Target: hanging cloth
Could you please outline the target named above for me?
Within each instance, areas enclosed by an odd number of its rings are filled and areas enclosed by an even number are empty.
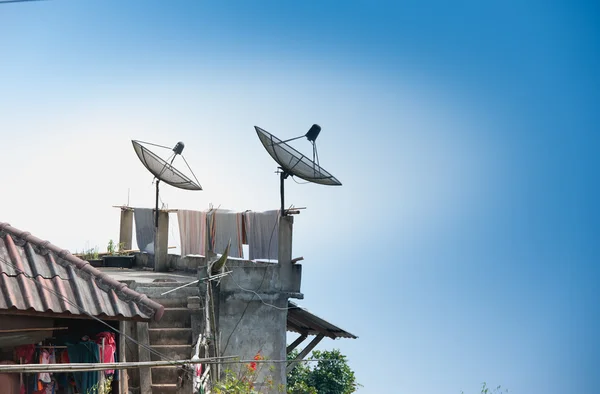
[[[29,364],[32,362],[35,352],[35,345],[31,344],[32,345],[25,345],[19,346],[15,348],[16,356],[17,359],[21,359],[22,360],[22,364]]]
[[[250,260],[261,259],[274,260],[278,260],[278,244],[279,222],[280,210],[272,210],[263,212],[246,212],[244,220]]]
[[[136,238],[138,249],[142,252],[146,251],[147,252],[153,254],[154,250],[153,246],[155,237],[155,228],[154,213],[153,209],[145,208],[134,208],[134,215],[136,234]]]
[[[206,255],[206,217],[207,213],[204,211],[182,210],[178,210],[177,215],[179,226],[181,253],[182,257],[189,255]]]
[[[99,349],[97,344],[92,341],[83,341],[76,344],[67,344],[68,355],[71,363],[99,363]],[[77,387],[81,393],[86,393],[95,394],[97,391],[99,374],[96,372],[73,372],[74,379]]]
[[[101,355],[101,363],[114,363],[115,361],[116,344],[114,334],[109,332],[102,332],[96,335],[96,343],[101,347],[102,343],[102,339],[104,339],[104,351]],[[103,372],[107,375],[114,374],[114,370],[106,370]]]
[[[40,364],[50,364],[50,353],[48,350],[44,349],[40,351]],[[38,378],[41,382],[46,383],[50,383],[51,381],[50,373],[40,373]]]
[[[210,244],[212,251],[217,254],[222,254],[225,250],[231,240],[231,246],[229,252],[229,257],[234,257],[238,258],[243,257],[242,240],[242,223],[243,219],[242,214],[226,210],[212,210],[207,213],[207,225],[209,230]]]

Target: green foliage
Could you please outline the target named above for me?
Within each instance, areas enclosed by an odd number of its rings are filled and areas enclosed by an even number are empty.
[[[287,376],[287,390],[288,394],[318,394],[316,388],[309,386],[310,376],[312,371],[306,363],[298,363]],[[288,360],[292,360],[296,358],[298,354],[298,350],[294,350],[288,354]]]
[[[508,389],[502,389],[500,385],[498,386],[494,389],[488,387],[486,382],[483,382],[480,394],[499,394],[508,393]],[[461,394],[465,393],[461,391]]]
[[[354,373],[347,363],[346,356],[342,355],[338,349],[328,351],[312,351],[312,358],[321,360],[312,368],[306,363],[298,363],[288,375],[288,394],[349,394],[355,392],[358,385]],[[288,359],[294,359],[299,352],[293,351],[288,355]]]
[[[94,260],[99,259],[98,248],[96,247],[94,248],[84,249],[82,253],[80,255],[83,260]]]
[[[213,393],[218,394],[252,394],[271,393],[274,386],[273,380],[270,376],[265,378],[263,382],[258,382],[257,379],[264,364],[259,361],[266,360],[259,352],[255,355],[254,360],[258,362],[252,362],[240,366],[239,370],[235,372],[231,369],[225,370],[225,379],[218,382],[213,386]]]
[[[226,370],[225,373],[226,374],[225,379],[216,383],[213,388],[214,393],[219,394],[258,394],[259,392],[254,389],[254,385],[253,381],[252,376],[248,376],[244,375],[240,376],[232,371],[230,370]]]
[[[111,239],[110,239],[107,246],[107,251],[108,255],[122,255],[126,254],[124,251],[124,243],[118,243],[118,244]]]
[[[117,246],[115,242],[111,239],[110,239],[107,246],[107,253],[110,255],[115,255],[117,251]]]

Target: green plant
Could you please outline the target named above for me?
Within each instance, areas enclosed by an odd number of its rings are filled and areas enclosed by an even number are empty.
[[[303,363],[298,363],[287,376],[288,384],[287,394],[349,394],[355,392],[360,385],[356,382],[355,374],[347,363],[346,356],[342,355],[338,348],[331,351],[312,351],[312,358],[319,360],[316,365],[312,368]],[[288,360],[294,360],[297,356],[299,351],[294,351],[288,354]]]
[[[108,243],[107,250],[107,254],[110,255],[115,255],[117,251],[117,246],[113,240],[111,238]]]
[[[480,394],[499,394],[508,393],[508,389],[503,390],[501,386],[499,385],[494,389],[492,389],[488,387],[486,382],[483,382]],[[464,394],[463,390],[462,392],[461,390],[461,394]]]
[[[225,378],[214,385],[212,390],[216,394],[255,394],[268,393],[272,392],[274,385],[273,379],[269,376],[265,378],[263,382],[256,381],[264,364],[258,361],[266,360],[259,352],[254,356],[254,361],[247,364],[240,365],[237,372],[230,369],[225,371]]]
[[[95,260],[99,258],[98,249],[97,247],[94,248],[84,249],[82,253],[81,254],[81,258],[84,260]]]
[[[116,243],[111,239],[110,239],[107,246],[107,254],[112,256],[113,255],[123,255],[127,254],[124,247],[124,243]]]

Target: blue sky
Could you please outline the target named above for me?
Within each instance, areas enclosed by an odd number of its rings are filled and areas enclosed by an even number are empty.
[[[136,206],[152,206],[152,180],[138,162],[128,141],[135,138],[170,145],[179,140],[186,141],[186,156],[206,190],[195,194],[163,187],[162,202],[173,208],[205,209],[209,203],[235,209],[277,209],[278,183],[274,163],[262,149],[252,127],[258,125],[285,139],[302,134],[315,122],[324,127],[318,141],[321,164],[343,182],[341,189],[287,182],[287,202],[308,207],[295,221],[294,256],[305,256],[302,306],[360,336],[358,340],[323,342],[322,348],[339,347],[349,358],[365,393],[473,393],[483,381],[509,388],[512,393],[593,393],[600,383],[599,294],[598,130],[600,89],[599,6],[592,2],[346,2],[342,3],[304,2],[84,1],[54,0],[0,5],[0,156],[3,160],[0,219],[71,250],[105,243],[118,235],[118,212],[110,206],[128,202]],[[295,146],[308,152],[310,146],[299,141]]]

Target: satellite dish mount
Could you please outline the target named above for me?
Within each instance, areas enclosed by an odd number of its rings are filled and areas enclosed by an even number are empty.
[[[155,234],[158,234],[159,220],[159,184],[162,181],[174,187],[189,190],[203,190],[182,153],[185,146],[183,142],[178,142],[172,149],[168,147],[164,146],[136,140],[132,140],[133,147],[138,157],[146,168],[154,175],[155,179],[156,194],[155,201],[155,218],[154,223],[157,230]],[[172,165],[177,156],[181,156],[194,179],[187,176]],[[165,160],[147,148],[147,145],[149,145],[167,149],[172,151],[171,155]],[[157,243],[155,239],[154,245],[155,257],[157,249]]]

